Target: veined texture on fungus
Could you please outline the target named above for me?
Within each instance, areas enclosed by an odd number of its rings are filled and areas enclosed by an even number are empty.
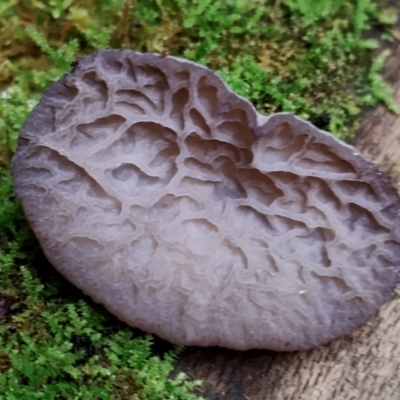
[[[365,322],[391,295],[400,270],[399,198],[388,179],[354,149],[293,115],[282,113],[267,117],[259,115],[250,103],[235,94],[209,69],[181,59],[109,49],[100,51],[80,61],[71,73],[66,74],[48,90],[23,127],[12,166],[15,190],[30,223],[49,261],[69,280],[128,324],[181,345],[220,346],[236,349],[265,348],[281,351],[308,349],[348,332]]]

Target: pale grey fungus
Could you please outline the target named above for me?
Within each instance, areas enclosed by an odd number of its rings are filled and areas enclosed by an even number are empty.
[[[178,58],[107,49],[81,60],[71,73],[67,73],[47,90],[23,127],[12,164],[15,191],[47,258],[70,281],[126,323],[180,345],[219,346],[235,349],[263,348],[284,351],[309,349],[349,332],[367,321],[392,294],[400,272],[400,200],[389,180],[352,148],[295,116],[283,113],[266,117],[257,113],[250,103],[235,94],[209,69]]]

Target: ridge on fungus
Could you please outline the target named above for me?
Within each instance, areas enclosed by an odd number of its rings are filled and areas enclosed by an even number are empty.
[[[209,69],[178,58],[107,49],[85,58],[47,90],[23,127],[12,165],[15,191],[47,258],[65,277],[123,321],[180,345],[220,346],[236,349],[264,348],[282,351],[309,349],[348,332],[367,321],[391,295],[400,271],[399,197],[387,178],[354,149],[293,115],[281,113],[266,117],[257,113],[250,103],[235,94]]]

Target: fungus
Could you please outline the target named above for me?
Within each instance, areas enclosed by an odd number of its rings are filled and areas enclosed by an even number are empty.
[[[250,103],[235,94],[209,69],[178,58],[107,49],[85,58],[47,90],[23,127],[12,164],[15,191],[47,258],[70,281],[126,323],[181,345],[219,346],[237,349],[264,348],[282,351],[309,349],[348,332],[367,321],[391,295],[400,271],[399,197],[387,178],[352,148],[295,116],[281,113],[266,117],[258,114]]]

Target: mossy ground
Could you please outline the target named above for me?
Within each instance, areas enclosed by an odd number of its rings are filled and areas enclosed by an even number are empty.
[[[364,111],[380,102],[394,110],[389,91],[379,73],[386,55],[374,52],[379,40],[391,40],[388,27],[395,22],[395,15],[389,10],[384,11],[375,0],[204,0],[2,0],[0,4],[0,400],[63,399],[196,399],[197,382],[189,382],[183,374],[173,375],[173,363],[180,350],[175,348],[161,356],[154,350],[153,339],[124,326],[86,298],[56,274],[43,257],[13,195],[8,167],[22,123],[47,86],[70,68],[73,61],[102,47],[121,47],[146,52],[165,52],[190,59],[215,69],[235,91],[252,101],[259,111],[267,114],[279,111],[294,112],[347,141],[352,141]],[[371,27],[379,34],[377,39],[367,39]]]

